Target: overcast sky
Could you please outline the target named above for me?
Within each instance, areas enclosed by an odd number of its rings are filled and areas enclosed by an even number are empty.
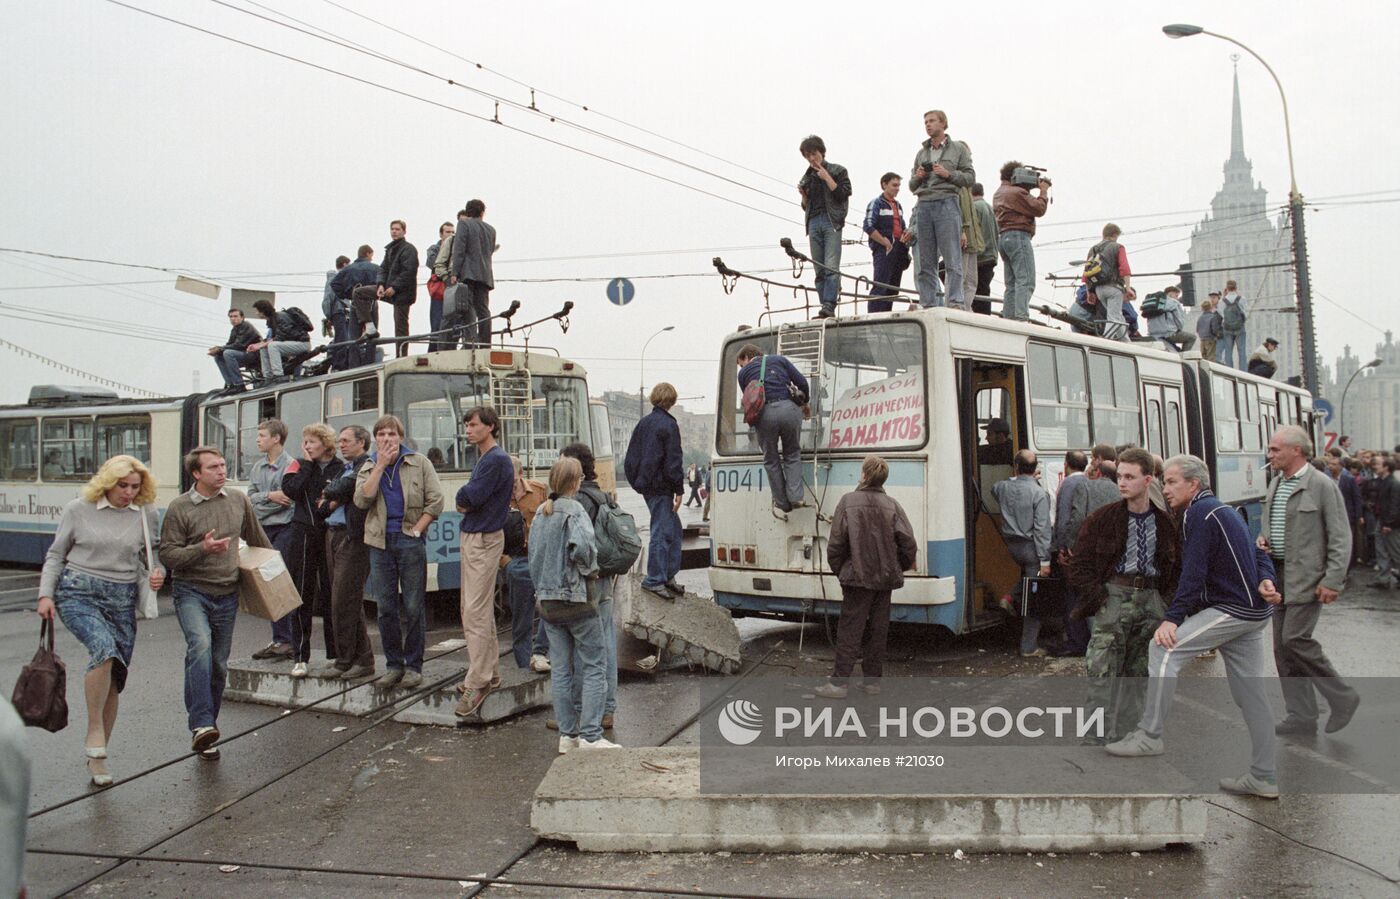
[[[589,369],[592,390],[637,388],[641,345],[668,324],[676,328],[650,343],[645,377],[669,380],[686,396],[714,397],[720,339],[764,307],[758,288],[741,285],[732,296],[716,277],[648,279],[645,276],[713,272],[711,258],[752,272],[786,266],[776,241],[789,236],[805,248],[794,186],[805,167],[796,146],[808,132],[822,135],[831,160],[849,167],[855,220],[888,169],[907,175],[931,106],[948,111],[951,135],[970,144],[979,180],[994,189],[997,168],[1010,157],[1049,168],[1055,183],[1055,203],[1037,234],[1038,275],[1064,270],[1116,219],[1137,271],[1173,270],[1220,183],[1229,147],[1232,46],[1205,36],[1169,41],[1159,31],[1169,21],[1196,23],[1251,44],[1284,80],[1292,113],[1299,189],[1309,198],[1400,199],[1399,63],[1392,54],[1397,12],[1386,4],[481,4],[365,0],[265,0],[265,7],[468,87],[528,105],[532,86],[542,115],[501,105],[504,124],[718,195],[722,200],[483,120],[496,114],[491,98],[315,39],[229,8],[279,18],[250,0],[130,0],[131,4],[403,92],[400,96],[97,0],[18,3],[0,34],[0,247],[156,265],[214,277],[226,286],[218,302],[173,291],[173,275],[0,252],[0,318],[4,340],[135,387],[181,394],[197,369],[206,390],[219,383],[203,347],[223,341],[229,287],[272,285],[319,320],[321,273],[362,242],[383,248],[392,217],[408,221],[408,238],[422,251],[469,198],[486,202],[500,242],[492,308],[523,302],[522,320],[554,312],[565,299],[576,303],[567,335],[544,325],[531,338],[580,361]],[[1400,203],[1348,204],[1308,211],[1319,347],[1329,365],[1346,342],[1365,360],[1384,330],[1400,326],[1384,268],[1400,229]],[[1273,205],[1287,203],[1287,159],[1279,97],[1267,73],[1252,58],[1240,61],[1246,152]],[[31,384],[82,380],[1,348],[0,402],[23,401]],[[520,283],[508,279],[636,277],[637,298],[623,309],[608,302],[601,282]],[[694,166],[687,167],[549,119],[551,114]],[[1039,298],[1067,302],[1069,289],[1037,284]],[[104,335],[78,329],[110,326],[160,339]],[[427,330],[426,294],[412,312],[416,330]],[[844,260],[869,263],[868,249],[846,246]],[[472,64],[387,29],[447,48]]]

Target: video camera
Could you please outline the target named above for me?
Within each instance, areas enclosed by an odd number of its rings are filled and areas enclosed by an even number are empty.
[[[1038,187],[1040,181],[1044,181],[1048,186],[1051,182],[1044,168],[1026,165],[1022,165],[1013,170],[1011,178],[1011,183],[1016,186],[1020,186],[1029,189]]]

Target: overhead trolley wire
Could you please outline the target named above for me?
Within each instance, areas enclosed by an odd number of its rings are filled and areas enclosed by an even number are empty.
[[[207,28],[118,0],[105,0],[111,4],[162,21],[366,86],[499,127],[573,152],[767,216],[791,223],[795,219],[714,192],[690,183],[666,176],[617,159],[504,122],[497,117],[490,117],[369,79],[345,72],[244,40]],[[452,85],[454,80],[423,71],[423,73]],[[394,61],[398,65],[417,71],[411,64]],[[282,27],[294,27],[270,20]],[[259,15],[251,11],[241,10],[249,15]],[[365,52],[348,47],[355,52]]]

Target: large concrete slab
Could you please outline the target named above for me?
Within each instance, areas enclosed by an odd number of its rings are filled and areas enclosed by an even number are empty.
[[[730,612],[708,599],[689,592],[673,600],[661,599],[640,588],[641,575],[635,574],[617,579],[623,628],[626,633],[655,647],[666,655],[681,658],[710,670],[725,674],[735,674],[741,667],[741,638]]]
[[[980,795],[700,794],[700,750],[693,748],[626,748],[599,752],[572,752],[557,759],[536,791],[532,806],[531,826],[540,837],[574,842],[584,851],[691,852],[695,851],[786,852],[1063,851],[1067,852],[1145,850],[1204,840],[1207,806],[1202,797],[1187,795]]]
[[[452,681],[392,717],[399,722],[452,727],[489,724],[551,704],[550,678],[504,663],[500,666],[501,686],[490,694],[474,717],[459,720],[453,712],[460,697],[455,688],[465,670],[466,652],[462,651],[424,662],[423,672],[425,684],[457,674]],[[296,680],[290,676],[291,664],[284,662],[244,659],[230,662],[226,700],[295,708],[327,698],[351,686],[350,682],[309,677]],[[382,687],[377,681],[367,681],[317,706],[317,710],[360,717],[397,699],[407,699],[414,690]],[[431,652],[454,648],[451,642],[433,647]],[[312,669],[325,660],[315,659]],[[376,675],[385,673],[381,666]]]

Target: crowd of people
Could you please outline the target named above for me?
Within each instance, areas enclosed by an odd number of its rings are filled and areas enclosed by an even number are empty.
[[[1159,756],[1177,674],[1192,658],[1218,653],[1250,735],[1253,754],[1248,772],[1219,781],[1223,791],[1277,799],[1275,736],[1337,732],[1348,725],[1360,704],[1360,695],[1337,672],[1313,634],[1323,608],[1339,599],[1352,567],[1383,553],[1381,586],[1392,586],[1400,547],[1400,487],[1394,454],[1370,453],[1370,469],[1340,446],[1314,460],[1311,439],[1299,426],[1283,426],[1272,435],[1266,455],[1274,476],[1264,497],[1260,536],[1252,540],[1245,518],[1214,495],[1205,461],[1186,454],[1163,460],[1141,448],[1102,446],[1065,456],[1065,477],[1053,499],[1039,480],[1039,462],[1034,451],[1022,450],[1012,456],[1014,476],[994,485],[1005,543],[1025,582],[1049,583],[1057,566],[1064,588],[1065,639],[1058,655],[1085,655],[1089,707],[1104,709],[1105,733],[1086,739],[1118,757]],[[817,695],[842,699],[857,660],[865,692],[879,693],[890,592],[914,563],[915,544],[903,509],[880,489],[888,468],[878,456],[869,456],[857,490],[841,499],[832,522],[827,561],[842,583],[843,599],[834,672]],[[1021,655],[1046,655],[1037,643],[1041,620],[1056,609],[1050,602],[1033,602],[1006,595],[999,602],[1008,615],[1022,617]],[[1284,719],[1274,721],[1266,690],[1269,648],[1285,699]],[[1009,443],[988,440],[989,457]],[[1328,715],[1322,723],[1318,695],[1325,699]]]
[[[418,248],[407,240],[407,224],[397,219],[390,223],[390,242],[384,247],[383,264],[374,263],[375,249],[369,244],[360,245],[354,260],[342,254],[326,274],[321,307],[321,332],[331,339],[319,370],[347,370],[376,360],[380,303],[392,307],[395,339],[410,337],[410,311],[418,300],[420,269],[428,269],[426,289],[429,298],[430,350],[489,345],[491,334],[490,292],[494,289],[492,259],[498,246],[494,227],[485,221],[485,202],[473,198],[458,212],[456,222],[444,222],[438,229],[438,240],[427,248],[421,264]],[[297,306],[280,310],[265,298],[252,306],[267,324],[262,334],[240,308],[229,309],[230,333],[225,344],[209,348],[229,396],[246,390],[245,371],[252,372],[259,385],[283,381],[310,363],[313,322]],[[408,343],[399,339],[395,344],[397,356],[407,355]]]
[[[228,488],[226,460],[215,446],[196,446],[182,460],[194,486],[173,500],[157,528],[156,480],[142,462],[126,454],[109,459],[64,511],[41,575],[39,616],[60,619],[90,653],[83,684],[88,720],[84,754],[94,786],[111,785],[106,758],[135,646],[138,596],[143,584],[158,591],[169,579],[177,618],[186,642],[184,696],[192,750],[207,760],[220,757],[218,720],[238,610],[239,543],[279,552],[301,597],[301,606],[271,624],[271,640],[253,658],[289,667],[290,677],[361,681],[377,677],[380,687],[410,689],[422,686],[426,636],[427,530],[446,504],[434,463],[405,442],[402,421],[386,414],[369,430],[354,424],[335,432],[321,422],[302,429],[299,457],[285,448],[289,430],[279,419],[263,420],[257,430],[258,462],[251,468],[247,492]],[[611,725],[616,705],[616,650],[612,600],[615,572],[601,572],[593,523],[611,502],[599,488],[593,454],[585,443],[564,447],[547,486],[523,478],[519,464],[499,446],[500,421],[493,408],[481,405],[464,414],[463,430],[478,454],[471,479],[454,497],[460,524],[461,616],[469,662],[455,712],[461,718],[473,717],[500,683],[495,615],[496,586],[502,582],[512,613],[512,642],[517,666],[551,674],[561,751],[614,747],[601,733]],[[384,668],[380,673],[362,605],[367,596],[376,600]],[[313,615],[322,616],[326,662],[312,668]],[[670,566],[662,583],[675,581]]]

